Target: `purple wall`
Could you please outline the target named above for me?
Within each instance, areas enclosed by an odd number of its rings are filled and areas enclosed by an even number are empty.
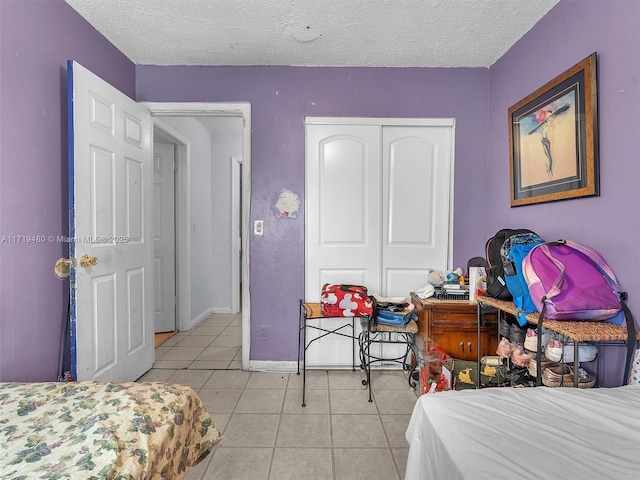
[[[640,311],[639,292],[634,274],[639,265],[636,241],[640,220],[635,213],[640,164],[635,158],[638,133],[640,61],[632,52],[640,42],[636,22],[640,15],[640,1],[563,0],[490,69],[470,69],[238,67],[136,67],[61,0],[1,0],[0,9],[0,236],[67,234],[66,59],[75,59],[127,94],[148,101],[249,101],[252,105],[252,219],[266,219],[264,238],[251,237],[251,289],[253,325],[271,325],[271,338],[279,341],[252,342],[252,360],[295,360],[296,351],[297,299],[304,295],[304,215],[293,221],[277,221],[270,210],[276,194],[284,186],[304,196],[304,116],[455,117],[456,123],[454,265],[464,265],[470,256],[482,255],[485,239],[502,226],[527,226],[547,238],[574,238],[602,251],[630,293],[632,310]],[[595,50],[599,55],[599,101],[601,196],[511,209],[509,204],[507,108]],[[0,243],[0,381],[55,380],[68,284],[52,275],[55,261],[66,254],[66,244],[22,244]],[[606,365],[613,369],[618,360],[607,357]]]
[[[67,245],[53,242],[31,244],[10,242],[13,236],[55,236],[68,234],[67,179],[67,127],[66,60],[75,59],[132,97],[135,92],[135,66],[62,0],[1,0],[0,7],[0,235],[4,240],[0,245],[0,381],[51,381],[57,378],[61,332],[66,313],[69,281],[60,281],[54,276],[53,268],[58,258],[67,256]]]
[[[251,219],[265,219],[265,236],[251,238],[251,325],[269,325],[271,341],[258,341],[258,328],[252,328],[251,360],[295,360],[297,355],[298,298],[304,298],[304,213],[294,221],[277,219],[271,211],[281,187],[288,188],[304,199],[304,116],[403,117],[452,117],[456,119],[455,172],[456,177],[455,232],[482,231],[482,211],[475,195],[469,193],[471,188],[484,185],[484,173],[486,142],[487,81],[488,71],[484,69],[356,68],[270,67],[169,67],[137,66],[137,98],[141,101],[249,101],[252,108],[252,192]],[[469,257],[483,253],[483,240],[462,233],[454,235],[455,264],[465,267]],[[416,196],[416,213],[419,214],[420,198]]]
[[[638,23],[640,16],[640,2],[629,0],[562,0],[542,20],[490,68],[487,167],[487,178],[491,178],[491,188],[486,188],[486,236],[505,226],[530,228],[548,240],[569,238],[596,248],[604,255],[629,293],[631,310],[640,316],[640,290],[636,273],[640,266],[639,248],[636,236],[640,234],[640,218],[635,210],[639,204],[638,184],[640,177],[637,142],[640,134],[640,57],[634,53],[640,42]],[[601,195],[596,197],[510,208],[508,125],[507,109],[593,52],[598,54],[599,147]],[[606,349],[604,363],[619,368],[618,349]],[[620,373],[604,376],[613,378],[613,383],[621,381]]]

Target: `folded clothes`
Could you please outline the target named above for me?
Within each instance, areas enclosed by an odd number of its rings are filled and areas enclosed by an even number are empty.
[[[399,297],[383,297],[379,296],[376,294],[372,295],[378,303],[406,303],[407,301],[405,297],[397,296]]]

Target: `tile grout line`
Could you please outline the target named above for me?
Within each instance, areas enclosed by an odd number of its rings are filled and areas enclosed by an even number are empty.
[[[284,406],[287,394],[289,381],[290,381],[290,377],[288,374],[284,390],[284,392],[280,407],[280,411],[278,415],[278,420],[276,428],[273,447],[271,453],[269,464],[267,471],[267,480],[269,480],[271,476],[275,454],[277,447],[278,437],[284,411]]]
[[[326,378],[327,384],[328,407],[329,417],[330,441],[331,464],[332,470],[332,480],[336,480],[337,478],[336,466],[335,453],[333,425],[333,417],[331,397],[331,387],[328,370],[324,370]]]
[[[399,469],[391,447],[391,443],[389,440],[384,424],[378,403],[377,398],[373,395],[373,401],[375,405],[377,414],[383,433],[387,446],[385,449],[388,451],[392,461],[398,479],[400,478],[399,473]]]

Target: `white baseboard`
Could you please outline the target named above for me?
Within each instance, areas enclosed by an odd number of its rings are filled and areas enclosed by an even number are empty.
[[[352,364],[307,364],[306,369],[309,370],[352,370]],[[400,364],[393,362],[389,363],[376,363],[371,365],[371,370],[400,370],[403,368]],[[360,368],[359,363],[356,363],[355,370],[357,371],[364,370]]]
[[[249,371],[272,372],[285,372],[294,373],[298,371],[298,362],[292,361],[268,361],[250,360],[249,365]],[[339,365],[307,365],[306,370],[352,370],[352,365],[337,364]],[[371,367],[372,370],[401,370],[402,368],[399,364],[395,363],[386,364],[373,364]],[[357,371],[361,371],[359,365],[356,365],[355,370]],[[302,369],[302,364],[300,364],[300,368]]]
[[[226,314],[236,314],[239,312],[234,312],[232,309],[227,307],[228,308],[214,308],[210,309],[211,311],[211,313]]]
[[[202,313],[197,317],[191,321],[190,326],[190,330],[194,328],[209,316],[214,313],[213,309],[210,308]]]
[[[298,369],[298,362],[292,361],[268,361],[250,360],[249,365],[249,371],[274,372],[283,372],[296,373]]]

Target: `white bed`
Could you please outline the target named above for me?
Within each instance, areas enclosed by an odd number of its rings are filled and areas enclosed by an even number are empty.
[[[636,480],[640,478],[640,384],[611,388],[576,389],[572,388],[492,388],[477,390],[449,391],[423,395],[417,401],[405,437],[410,445],[405,480],[469,480],[530,479],[585,480],[589,479]]]

